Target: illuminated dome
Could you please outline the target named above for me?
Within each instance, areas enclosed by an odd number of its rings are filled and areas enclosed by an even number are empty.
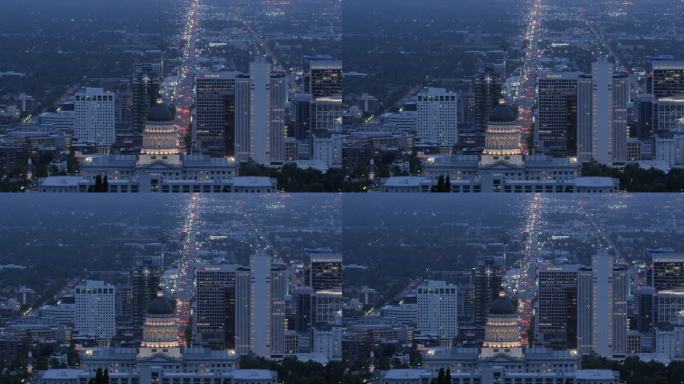
[[[495,315],[503,315],[507,316],[516,315],[516,309],[514,305],[511,300],[504,296],[500,296],[494,301],[492,306],[490,310],[490,314]]]
[[[147,118],[147,121],[154,122],[164,122],[173,121],[175,117],[175,108],[170,105],[162,103],[157,103],[156,105],[150,108]]]
[[[516,120],[516,114],[514,109],[504,104],[499,104],[493,109],[489,119],[490,122],[502,122],[506,123],[508,122],[512,122]]]
[[[160,292],[156,298],[152,300],[148,306],[147,313],[143,326],[143,340],[141,344],[141,348],[151,349],[153,352],[160,348],[164,352],[168,352],[169,348],[179,348],[178,333],[178,320],[173,302],[166,298],[165,299]]]
[[[163,315],[174,314],[175,310],[174,305],[171,301],[163,297],[158,297],[152,300],[151,300],[148,306],[147,313],[155,315]]]

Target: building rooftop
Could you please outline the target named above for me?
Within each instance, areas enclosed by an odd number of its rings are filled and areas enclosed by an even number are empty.
[[[402,379],[410,380],[413,379],[419,379],[425,377],[431,377],[432,373],[430,370],[422,369],[392,369],[384,372],[384,378],[387,379],[397,380]]]
[[[233,371],[232,378],[243,380],[247,380],[251,379],[256,380],[266,380],[274,378],[274,372],[268,370],[260,369],[240,369]]]
[[[395,176],[384,179],[383,186],[390,187],[419,187],[427,184],[431,186],[432,182],[429,178],[418,176]]]
[[[601,369],[581,369],[574,372],[577,379],[588,380],[603,380],[618,379],[617,374],[617,372],[611,370]]]

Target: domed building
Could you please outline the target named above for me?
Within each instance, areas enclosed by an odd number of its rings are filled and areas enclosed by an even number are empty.
[[[233,157],[213,157],[203,154],[184,154],[180,142],[180,130],[176,122],[176,109],[172,106],[161,102],[150,108],[142,135],[142,146],[138,155],[118,154],[86,157],[81,166],[81,173],[85,178],[78,177],[76,181],[77,192],[86,192],[88,186],[93,185],[97,177],[107,177],[109,192],[215,193],[238,192],[250,192],[259,193],[276,191],[276,180],[266,177],[239,177],[237,171],[238,165]]]
[[[481,358],[490,358],[499,355],[504,355],[517,358],[522,358],[522,347],[520,333],[520,319],[518,315],[517,310],[512,302],[504,293],[500,293],[499,297],[493,303],[488,316],[485,327],[485,338],[481,352]]]
[[[160,294],[155,299],[151,300],[149,304],[145,320],[143,324],[143,339],[141,343],[138,355],[140,357],[150,356],[160,352],[170,356],[180,357],[180,344],[178,339],[179,329],[179,325],[174,303]]]
[[[265,370],[239,369],[236,351],[226,349],[216,350],[200,347],[182,348],[178,340],[179,326],[178,317],[174,301],[160,294],[149,302],[143,326],[143,337],[139,348],[127,348],[119,347],[86,349],[81,356],[81,370],[74,369],[74,375],[85,380],[95,375],[97,369],[108,370],[111,384],[187,384],[210,383],[257,384],[275,384],[277,376],[275,372]]]
[[[480,155],[466,154],[428,156],[423,163],[423,177],[427,177],[435,185],[440,176],[449,179],[452,185],[451,192],[497,192],[528,193],[551,192],[555,193],[578,192],[596,192],[606,193],[619,191],[617,179],[607,178],[580,178],[580,163],[574,157],[555,157],[542,154],[527,154],[522,138],[522,128],[518,122],[517,108],[501,103],[492,110],[485,132],[484,146]]]

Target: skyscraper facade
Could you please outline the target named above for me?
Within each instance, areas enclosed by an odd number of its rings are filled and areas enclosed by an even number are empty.
[[[577,121],[577,79],[581,73],[575,72],[544,72],[538,78],[538,97],[537,118],[535,128],[535,146],[536,150],[570,156],[576,155]]]
[[[115,142],[116,136],[115,124],[116,120],[115,113],[115,96],[113,93],[100,88],[83,88],[75,94],[75,138],[81,143],[91,143],[100,146],[110,146]]]
[[[536,324],[540,336],[537,340],[542,339],[545,344],[566,349],[577,349],[577,288],[578,265],[541,265],[538,274],[538,299],[536,315],[537,319]]]
[[[195,123],[193,129],[202,150],[208,153],[223,156],[235,156],[235,88],[236,72],[204,72],[197,75],[195,79]]]
[[[229,349],[235,348],[235,285],[236,265],[219,265],[217,266],[202,266],[196,272],[196,302],[194,314],[194,323],[197,332],[196,339],[212,343],[224,344]]]
[[[430,280],[417,288],[417,331],[423,336],[431,336],[439,338],[441,340],[453,340],[458,334],[458,288],[454,285],[448,284],[444,281],[434,281]]]
[[[116,302],[115,287],[100,281],[95,281],[87,280],[75,288],[75,329],[80,336],[89,336],[104,340],[110,340],[116,333],[116,312],[115,308]]]
[[[135,65],[134,72],[130,80],[130,85],[132,96],[132,133],[135,135],[141,135],[146,123],[150,108],[156,104],[157,100],[160,96],[161,69],[159,64],[140,63]]]
[[[421,143],[443,146],[454,146],[458,141],[458,95],[443,88],[427,88],[418,94],[417,99],[417,135]]]

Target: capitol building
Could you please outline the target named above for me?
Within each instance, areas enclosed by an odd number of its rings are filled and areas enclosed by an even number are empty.
[[[237,356],[234,350],[215,350],[199,347],[181,348],[178,338],[178,319],[174,302],[160,295],[150,302],[143,326],[143,339],[139,348],[86,348],[81,354],[81,369],[52,369],[45,371],[41,377],[40,384],[88,384],[90,379],[94,377],[98,369],[109,372],[109,384],[275,384],[277,380],[277,373],[267,370],[239,369]]]
[[[514,193],[567,193],[571,192],[596,193],[610,193],[619,191],[618,180],[605,177],[580,177],[581,164],[574,158],[554,157],[538,154],[524,156],[521,140],[521,128],[517,123],[517,115],[515,109],[503,104],[494,108],[490,117],[485,134],[485,146],[481,155],[467,155],[461,154],[428,156],[423,162],[423,176],[390,177],[382,182],[382,192],[429,192],[436,185],[440,177],[449,181],[450,192],[457,193],[499,192]]]
[[[481,348],[440,348],[427,350],[422,357],[422,368],[406,369],[392,369],[384,372],[380,380],[380,384],[430,384],[437,377],[440,370],[449,370],[452,384],[619,384],[619,373],[609,370],[581,370],[580,357],[574,350],[556,350],[540,347],[527,348],[522,345],[521,338],[520,318],[512,301],[502,294],[494,302],[489,312],[485,328],[485,338]]]
[[[81,164],[81,176],[51,176],[42,181],[39,191],[44,192],[88,192],[96,183],[96,179],[107,177],[108,192],[115,193],[148,192],[177,193],[216,193],[239,192],[267,193],[276,191],[276,180],[266,177],[242,177],[238,175],[238,165],[232,157],[212,157],[202,154],[181,154],[179,142],[179,131],[175,121],[175,107],[165,104],[159,103],[150,109],[142,136],[142,149],[138,155],[117,154],[86,157]]]

